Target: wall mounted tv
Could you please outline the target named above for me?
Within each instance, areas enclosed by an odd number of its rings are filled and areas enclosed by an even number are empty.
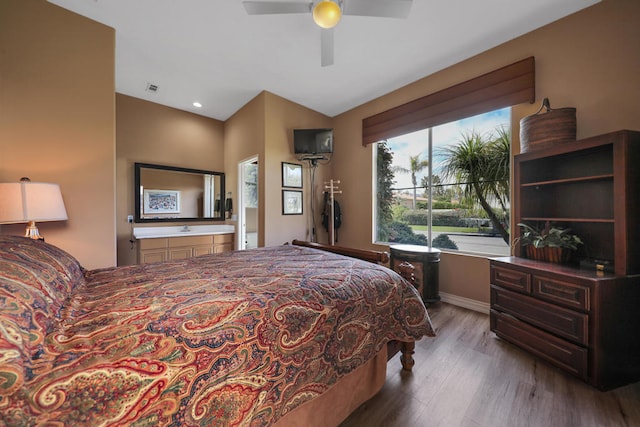
[[[333,152],[333,129],[328,129],[294,129],[294,154],[298,155],[302,157],[329,154]]]

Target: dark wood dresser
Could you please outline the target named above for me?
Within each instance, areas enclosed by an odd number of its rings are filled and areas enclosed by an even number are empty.
[[[517,155],[514,159],[514,195],[513,214],[515,223],[539,224],[548,221],[559,226],[570,228],[586,242],[571,265],[562,265],[530,260],[521,256],[498,258],[490,260],[491,301],[491,329],[498,336],[526,350],[600,389],[604,390],[640,380],[640,132],[620,131],[613,133]],[[586,265],[607,265],[608,273]],[[521,247],[515,246],[514,254],[525,255]],[[577,263],[589,259],[582,269]],[[514,230],[514,237],[519,237],[519,230]]]
[[[640,380],[640,276],[617,276],[613,274],[588,271],[515,257],[491,259],[490,266],[491,294],[491,329],[498,336],[517,345],[556,366],[603,390]]]

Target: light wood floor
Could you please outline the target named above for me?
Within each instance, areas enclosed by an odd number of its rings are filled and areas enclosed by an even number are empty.
[[[515,426],[545,427],[640,426],[640,382],[608,392],[601,392],[573,378],[538,360],[514,346],[497,338],[489,329],[489,316],[439,302],[428,310],[438,334],[436,338],[424,338],[416,344],[415,365],[412,373],[402,372],[398,358],[389,362],[386,384],[378,394],[358,408],[340,427],[396,427]]]

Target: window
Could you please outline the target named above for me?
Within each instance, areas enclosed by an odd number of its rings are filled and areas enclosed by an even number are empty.
[[[500,255],[509,255],[509,213],[510,107],[486,113],[394,137],[377,143],[374,151],[376,176],[374,192],[375,214],[375,242],[406,243],[432,246],[447,250]]]
[[[258,167],[257,162],[253,162],[244,164],[244,182],[245,188],[243,193],[244,199],[244,204],[246,208],[258,208],[258,186],[257,179]]]
[[[509,216],[510,106],[535,100],[535,58],[529,57],[519,61],[363,119],[362,126],[362,145],[376,144],[374,159],[376,176],[374,182],[374,241],[383,243],[400,242],[429,245],[445,249],[496,254],[509,254]],[[489,239],[497,244],[491,246],[484,240],[478,245],[478,238]]]

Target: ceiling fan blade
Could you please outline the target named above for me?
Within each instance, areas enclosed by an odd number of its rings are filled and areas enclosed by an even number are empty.
[[[298,13],[309,13],[311,10],[312,2],[308,1],[304,2],[280,1],[243,1],[243,6],[249,15],[278,14],[285,14],[289,13],[293,14]]]
[[[412,4],[412,0],[343,0],[343,14],[346,15],[367,16],[397,18],[407,18],[409,14]]]
[[[321,34],[321,67],[329,66],[334,64],[334,34],[333,27],[329,29],[322,29]]]

